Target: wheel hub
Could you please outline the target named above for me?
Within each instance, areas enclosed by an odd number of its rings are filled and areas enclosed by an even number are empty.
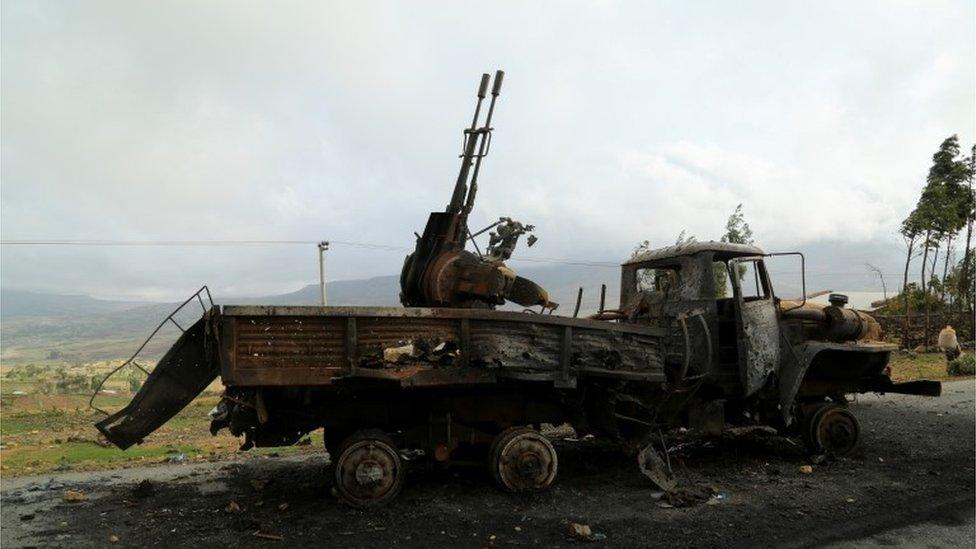
[[[548,487],[555,478],[558,464],[555,451],[550,442],[538,433],[530,430],[525,430],[501,436],[492,457],[493,475],[502,486],[513,492],[538,490]]]
[[[860,428],[857,419],[847,408],[839,406],[828,406],[819,412],[814,427],[814,443],[828,453],[839,456],[847,455],[855,449],[859,441],[860,435]]]
[[[362,440],[354,443],[342,451],[335,465],[336,486],[346,500],[357,506],[365,506],[381,503],[395,495],[402,478],[401,463],[398,455],[393,447],[381,440]]]
[[[357,482],[362,486],[372,486],[380,482],[384,475],[383,467],[377,462],[373,460],[367,460],[360,463],[356,468],[355,477]]]

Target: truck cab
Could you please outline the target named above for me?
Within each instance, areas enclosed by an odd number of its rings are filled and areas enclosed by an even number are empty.
[[[688,386],[693,397],[706,402],[734,403],[735,411],[746,411],[770,424],[799,425],[813,447],[839,453],[849,452],[857,442],[858,423],[846,406],[848,393],[879,392],[938,395],[941,387],[937,382],[921,381],[894,384],[884,370],[896,346],[880,341],[876,322],[868,314],[843,307],[847,299],[840,295],[833,295],[829,306],[808,304],[804,298],[788,300],[777,297],[764,260],[771,255],[754,246],[719,242],[695,242],[647,251],[622,264],[619,320],[656,326],[665,331],[665,369],[670,383]]]
[[[687,349],[673,349],[672,356],[680,357],[678,364],[686,377],[690,375],[706,376],[710,384],[723,393],[748,396],[760,391],[775,370],[781,354],[776,298],[764,262],[764,251],[754,246],[716,242],[695,242],[649,251],[622,264],[620,309],[630,322],[647,323],[666,329],[682,347],[688,339]]]

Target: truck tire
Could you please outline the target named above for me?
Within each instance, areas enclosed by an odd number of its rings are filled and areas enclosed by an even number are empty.
[[[405,474],[405,469],[398,450],[392,440],[381,431],[369,430],[355,432],[340,445],[333,466],[334,486],[336,493],[341,500],[353,507],[361,508],[385,505],[394,499],[402,488]]]
[[[816,454],[828,454],[834,456],[841,457],[849,455],[859,448],[861,437],[861,430],[859,422],[854,414],[847,406],[831,403],[822,403],[811,409],[806,416],[803,427],[803,433],[805,441],[812,452]]]
[[[558,461],[556,451],[550,442],[537,431],[528,427],[513,427],[502,432],[494,439],[487,458],[489,472],[494,480],[504,489],[513,493],[540,491],[549,487],[555,480],[558,469]]]

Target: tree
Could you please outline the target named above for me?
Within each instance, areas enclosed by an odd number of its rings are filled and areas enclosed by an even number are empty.
[[[721,242],[752,245],[754,244],[753,233],[750,227],[744,218],[743,207],[741,202],[729,217],[726,224],[726,232],[721,238]]]
[[[976,272],[976,254],[970,254],[968,267],[962,260],[951,268],[946,281],[946,291],[957,307],[961,304],[966,303],[963,307],[970,307],[969,302],[976,291],[972,284],[973,280],[970,280],[970,284],[967,288],[962,282],[965,272]]]
[[[960,152],[957,135],[953,135],[943,141],[938,150],[933,156],[933,161],[922,193],[915,210],[912,214],[918,224],[920,231],[924,232],[921,277],[922,291],[926,294],[930,292],[929,282],[935,275],[935,259],[929,269],[928,259],[931,248],[935,248],[937,257],[940,242],[945,239],[950,239],[964,227],[972,207],[972,195],[965,183],[970,176],[970,169],[965,159],[959,157]],[[930,339],[930,299],[925,299],[925,346]]]
[[[725,232],[720,239],[720,242],[750,245],[754,245],[753,233],[749,225],[745,220],[742,202],[736,206],[732,214],[728,217],[725,228]],[[714,284],[716,292],[716,298],[725,298],[727,293],[726,281],[729,273],[723,264],[713,264],[713,270]],[[745,267],[741,265],[737,269],[737,275],[740,282],[745,273]]]
[[[902,337],[902,346],[908,346],[911,318],[911,306],[908,288],[909,287],[908,276],[911,262],[916,253],[914,248],[917,241],[923,230],[918,210],[916,207],[903,222],[899,231],[907,248],[905,267],[904,268],[902,289],[901,294],[903,298],[903,307],[905,316],[905,320],[902,326],[903,330]]]
[[[886,303],[887,299],[887,293],[886,286],[884,278],[883,273],[880,268],[866,261],[865,265],[868,269],[870,271],[876,274],[879,278],[882,285],[883,291],[883,298]]]
[[[974,219],[976,219],[976,197],[973,186],[976,175],[976,144],[970,149],[970,156],[968,160],[968,169],[967,186],[969,209],[966,216],[967,222],[967,230],[965,247],[958,287],[961,305],[964,299],[966,304],[972,307],[973,303],[972,295],[970,291],[973,272],[970,259],[972,256],[971,247]],[[974,333],[970,335],[972,340],[976,340],[976,323],[974,323]]]
[[[685,245],[697,242],[695,235],[688,235],[686,229],[682,229],[677,238],[674,246],[685,246]]]

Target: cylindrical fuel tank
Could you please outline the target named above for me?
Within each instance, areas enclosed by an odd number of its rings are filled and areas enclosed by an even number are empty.
[[[824,318],[824,334],[828,340],[840,342],[847,341],[852,341],[864,338],[868,335],[872,325],[876,323],[869,315],[850,309],[831,305],[823,308]]]

